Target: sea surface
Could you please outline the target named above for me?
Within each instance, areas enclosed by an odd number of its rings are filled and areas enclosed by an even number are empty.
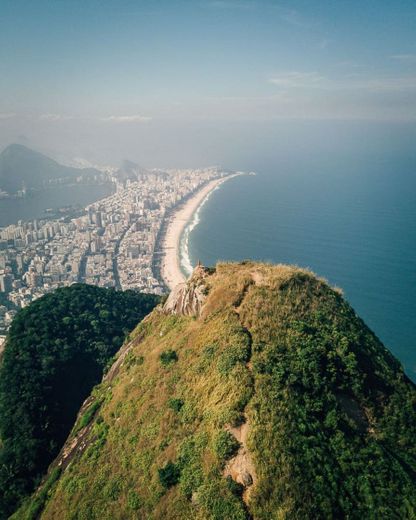
[[[85,185],[77,184],[77,185],[61,187],[62,186],[52,187],[42,191],[36,192],[25,198],[19,199],[0,199],[0,228],[12,224],[16,224],[19,220],[28,221],[41,218],[46,216],[45,209],[56,209],[67,206],[74,206],[78,205],[83,207],[102,198],[106,197],[112,193],[112,184],[96,185]]]
[[[257,171],[257,175],[237,177],[226,182],[211,194],[197,213],[185,232],[182,242],[182,267],[189,270],[200,259],[206,265],[213,265],[219,260],[233,260],[252,259],[295,264],[308,267],[331,283],[342,288],[346,297],[366,323],[401,361],[410,377],[416,380],[416,164],[412,157],[405,158],[381,153],[376,155],[314,157],[307,160],[295,156],[260,164],[251,163],[249,168]]]

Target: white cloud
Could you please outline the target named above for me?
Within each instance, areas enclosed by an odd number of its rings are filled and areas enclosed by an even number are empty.
[[[321,75],[316,72],[305,72],[291,71],[293,72],[280,73],[276,75],[269,79],[269,82],[279,87],[284,88],[307,88],[319,86],[321,85],[324,79]]]
[[[244,96],[233,96],[209,99],[194,107],[193,115],[200,114],[203,118],[246,119],[333,119],[356,120],[393,120],[416,121],[416,75],[403,75],[393,76],[371,75],[367,73],[345,74],[336,74],[327,77],[316,71],[298,71],[276,73],[268,80],[270,87],[268,94],[250,97]]]
[[[391,59],[402,62],[407,63],[416,63],[416,54],[398,54],[390,56]]]
[[[371,77],[365,74],[357,73],[342,76],[335,78],[331,78],[325,77],[316,72],[304,72],[292,71],[294,72],[279,73],[270,78],[269,82],[281,89],[303,89],[333,91],[343,91],[392,92],[402,92],[411,91],[416,89],[416,75],[386,76]]]
[[[0,113],[0,120],[4,120],[13,118],[17,115],[14,113]]]
[[[396,91],[381,91],[375,92],[368,89],[355,90],[333,89],[316,89],[309,91],[304,89],[278,90],[277,95],[266,96],[262,97],[220,98],[213,99],[202,107],[195,107],[194,115],[203,112],[203,116],[211,119],[222,118],[247,120],[302,119],[332,120],[386,120],[416,121],[416,105],[411,98],[416,96],[400,93]]]
[[[39,119],[46,121],[54,121],[71,120],[75,118],[72,116],[65,115],[53,113],[47,113],[39,115]]]
[[[245,10],[248,9],[252,9],[256,7],[254,1],[224,0],[214,0],[202,5],[213,8],[220,9],[241,9]]]
[[[152,120],[152,118],[148,116],[136,115],[128,115],[118,116],[112,115],[105,117],[101,118],[102,121],[114,122],[119,123],[143,122],[148,122]]]
[[[384,77],[374,78],[358,78],[352,81],[348,86],[352,89],[358,89],[372,91],[391,91],[402,92],[416,89],[416,76],[411,76]]]
[[[266,1],[261,3],[257,0],[210,0],[199,4],[203,7],[221,10],[236,10],[245,11],[256,10],[269,11],[271,14],[275,13],[280,20],[284,23],[300,29],[315,27],[317,25],[316,21],[304,17],[296,9],[287,8],[277,4],[275,0]]]
[[[136,114],[130,115],[112,115],[103,117],[89,116],[88,115],[82,116],[77,116],[65,115],[54,113],[47,113],[39,115],[39,120],[52,122],[61,121],[76,120],[93,121],[98,121],[122,123],[147,122],[151,120],[151,117]]]

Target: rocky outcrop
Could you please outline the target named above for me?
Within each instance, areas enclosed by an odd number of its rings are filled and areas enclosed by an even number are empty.
[[[200,264],[198,264],[189,280],[184,283],[178,284],[170,294],[163,307],[163,312],[166,314],[170,314],[190,316],[199,316],[203,305],[207,297],[208,291],[206,280],[211,271]]]
[[[252,458],[247,446],[247,438],[249,429],[249,425],[247,418],[243,424],[236,427],[228,427],[227,429],[236,439],[240,445],[238,452],[227,464],[224,470],[224,476],[229,476],[236,482],[240,484],[244,487],[243,498],[244,502],[248,502],[250,496],[251,486],[256,482],[256,473]]]

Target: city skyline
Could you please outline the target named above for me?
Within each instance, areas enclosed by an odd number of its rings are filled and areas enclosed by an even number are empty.
[[[159,294],[166,292],[166,282],[161,271],[161,255],[169,253],[163,239],[167,232],[166,225],[171,212],[184,200],[212,180],[223,177],[227,173],[214,168],[209,169],[156,171],[143,173],[135,180],[120,181],[115,177],[111,177],[117,192],[87,206],[81,214],[74,218],[43,218],[14,224],[0,228],[0,293],[2,297],[0,304],[0,333],[6,331],[18,309],[25,307],[38,298],[60,287],[65,287],[75,283],[83,283],[121,290],[130,289]]]

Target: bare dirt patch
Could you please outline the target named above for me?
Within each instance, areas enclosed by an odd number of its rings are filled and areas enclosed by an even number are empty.
[[[256,481],[256,474],[254,464],[250,453],[247,447],[247,440],[249,428],[249,423],[247,420],[243,424],[237,427],[227,427],[227,430],[237,439],[240,444],[240,447],[235,457],[229,460],[224,470],[224,475],[225,477],[229,476],[236,482],[244,486],[243,499],[246,504],[249,500],[251,491]]]

